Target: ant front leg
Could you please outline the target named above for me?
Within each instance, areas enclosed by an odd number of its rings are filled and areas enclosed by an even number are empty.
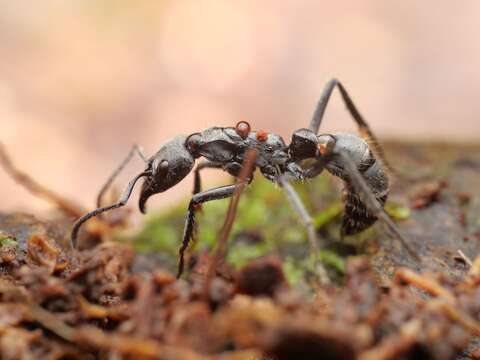
[[[328,160],[326,157],[320,157],[316,159],[315,158],[315,162],[303,170],[304,176],[306,178],[313,178],[319,175],[324,170]]]
[[[202,162],[198,164],[194,171],[194,179],[193,196],[201,191],[201,183],[202,185],[201,179],[200,172],[202,169],[211,168],[220,169],[222,168],[222,164],[213,162],[207,160]],[[198,231],[198,227],[196,223],[195,223],[192,231],[192,235],[194,239],[194,241],[197,237]],[[196,210],[200,210],[200,205],[198,205]]]
[[[385,157],[384,151],[377,138],[369,126],[356,107],[342,83],[336,79],[332,79],[326,84],[316,108],[309,127],[310,130],[317,134],[320,128],[321,124],[328,102],[335,87],[338,87],[339,91],[347,109],[357,125],[359,129],[360,134],[367,139],[376,154],[382,161],[388,169],[392,169]]]
[[[241,183],[235,183],[237,184],[227,185],[208,190],[194,194],[189,204],[185,225],[184,230],[182,244],[179,250],[179,259],[177,277],[178,279],[182,275],[184,268],[184,254],[189,244],[194,229],[195,219],[195,212],[200,204],[205,202],[227,198],[232,196],[235,190]]]
[[[199,163],[195,169],[194,172],[194,181],[193,196],[201,191],[201,181],[200,172],[202,169],[211,168],[220,169],[222,168],[222,164],[209,161],[204,161],[200,163]]]
[[[115,179],[125,167],[132,158],[136,153],[145,163],[149,163],[147,159],[143,152],[142,148],[139,145],[135,144],[124,159],[120,164],[114,171],[110,176],[102,187],[97,196],[97,208],[101,208],[103,201],[103,197],[106,192],[109,188]]]

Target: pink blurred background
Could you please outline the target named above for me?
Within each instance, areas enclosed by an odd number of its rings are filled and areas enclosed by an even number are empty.
[[[248,120],[254,128],[274,131],[288,138],[293,129],[307,126],[324,84],[333,76],[342,80],[362,112],[382,139],[476,142],[480,139],[479,102],[480,78],[480,2],[475,0],[452,3],[448,2],[410,0],[398,2],[374,1],[245,0],[241,1],[201,0],[167,1],[5,1],[0,2],[0,137],[19,166],[40,181],[89,208],[93,207],[95,193],[133,143],[140,143],[150,155],[164,142],[178,133],[191,133],[213,125],[231,126],[240,120]],[[32,197],[0,171],[0,210],[36,210],[49,208],[47,204]],[[356,131],[336,94],[327,111],[324,131]],[[192,185],[190,177],[168,193],[152,199],[150,206],[157,208],[188,195]],[[143,166],[137,159],[120,180],[119,186]]]

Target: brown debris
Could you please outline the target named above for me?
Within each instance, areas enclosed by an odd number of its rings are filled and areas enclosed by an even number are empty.
[[[111,352],[143,359],[173,359],[200,360],[205,358],[187,350],[182,350],[175,347],[162,345],[156,341],[142,338],[115,334],[108,334],[98,328],[90,326],[86,326],[77,330],[75,334],[75,341],[85,344],[98,349],[102,349]]]
[[[454,304],[455,300],[454,296],[445,288],[434,279],[427,276],[422,276],[410,270],[405,268],[400,268],[396,273],[396,279],[405,283],[419,288],[423,290],[436,297],[441,297],[445,299],[448,303]]]
[[[59,259],[60,251],[54,246],[49,243],[45,238],[38,235],[33,235],[28,239],[27,244],[28,247],[27,256],[30,262],[37,265],[42,266],[47,268],[50,274],[57,270],[64,270],[66,263],[59,263]]]
[[[254,260],[240,269],[238,272],[236,279],[236,286],[239,293],[255,296],[263,295],[266,296],[273,296],[275,292],[283,287],[287,286],[286,280],[284,276],[280,259],[276,257],[268,257]]]
[[[474,261],[468,275],[460,282],[435,274],[419,274],[407,269],[399,269],[388,289],[379,286],[366,258],[355,258],[348,262],[346,278],[343,289],[321,288],[312,300],[298,289],[287,287],[279,258],[267,257],[255,260],[235,272],[232,278],[213,275],[208,302],[202,296],[206,271],[198,272],[187,281],[177,280],[162,268],[149,273],[131,273],[130,268],[134,256],[130,248],[112,243],[105,243],[91,250],[79,252],[71,258],[48,239],[39,236],[30,238],[27,262],[11,268],[12,282],[0,286],[0,353],[14,357],[43,359],[65,356],[76,359],[99,359],[108,358],[131,359],[246,359],[252,356],[276,359],[374,359],[394,359],[422,354],[433,359],[450,359],[467,347],[469,341],[480,334],[480,324],[477,318],[480,311],[480,258]],[[64,268],[57,269],[58,259],[66,259]]]
[[[90,249],[72,252],[65,250],[64,242],[66,231],[29,216],[0,214],[0,230],[8,240],[0,249],[0,359],[169,359],[204,360],[362,359],[453,359],[460,355],[479,357],[478,342],[480,335],[480,257],[474,258],[475,251],[458,246],[433,259],[440,264],[452,259],[465,265],[458,273],[430,269],[429,273],[391,266],[388,270],[392,276],[379,285],[378,274],[372,270],[370,257],[353,257],[347,262],[345,278],[341,287],[324,287],[305,289],[287,285],[280,258],[268,256],[251,261],[236,271],[223,259],[229,224],[235,215],[234,205],[228,216],[218,253],[213,258],[208,253],[192,254],[191,270],[187,278],[178,280],[169,271],[153,265],[148,272],[132,271],[132,266],[138,258],[130,247],[107,241],[111,236],[111,226],[101,220],[92,223],[85,235],[102,239],[104,243]],[[442,208],[442,201],[449,197],[449,192],[439,195],[445,184],[437,183],[419,193],[413,205],[419,209],[439,201],[428,209]]]
[[[86,210],[69,199],[59,194],[53,190],[37,182],[32,176],[21,170],[15,165],[5,149],[4,145],[0,142],[0,165],[11,178],[20,185],[35,196],[41,198],[50,203],[62,211],[69,226],[72,218],[78,218],[85,214]],[[80,235],[79,247],[92,247],[98,244],[100,238],[106,241],[113,239],[111,229],[114,227],[125,227],[127,224],[127,217],[129,210],[124,208],[106,216],[99,216],[92,219],[85,226],[89,236],[84,236],[82,231]],[[63,241],[59,241],[60,245],[65,246],[65,238]],[[110,194],[114,196],[116,192],[112,191]],[[88,239],[88,242],[83,241]]]
[[[13,163],[6,151],[4,145],[0,142],[0,164],[9,175],[19,184],[25,188],[34,195],[44,199],[53,204],[70,216],[74,217],[78,217],[85,213],[83,209],[66,198],[56,193],[45,186],[40,184],[26,173],[18,169]]]
[[[247,151],[239,176],[237,179],[237,186],[229,203],[229,205],[223,226],[220,232],[217,247],[213,258],[207,271],[207,274],[205,282],[205,296],[208,300],[208,295],[210,291],[210,285],[214,274],[220,261],[224,258],[227,245],[228,237],[230,234],[236,214],[240,197],[242,193],[248,184],[248,179],[252,178],[252,173],[257,155],[257,149],[251,149]]]
[[[428,207],[431,204],[439,200],[440,195],[442,190],[448,186],[448,183],[445,181],[437,181],[435,182],[427,183],[413,196],[410,202],[411,207],[415,209],[420,209]]]

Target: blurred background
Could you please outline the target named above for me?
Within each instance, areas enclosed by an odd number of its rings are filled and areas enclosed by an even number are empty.
[[[17,165],[42,183],[89,208],[93,207],[96,192],[133,143],[142,144],[147,154],[153,154],[163,142],[179,133],[192,133],[213,125],[231,126],[241,119],[249,121],[253,128],[278,132],[288,141],[293,129],[307,126],[324,84],[333,76],[342,80],[371,126],[383,140],[458,142],[476,143],[480,138],[480,70],[480,2],[475,0],[454,3],[448,2],[408,0],[399,2],[369,1],[258,0],[106,1],[20,1],[0,0],[0,137]],[[0,210],[42,210],[50,206],[31,196],[0,171]],[[324,131],[356,131],[355,127],[335,93],[324,121]],[[176,199],[186,197],[191,190],[192,179],[188,178],[168,193],[152,198],[150,208],[159,208]],[[119,181],[119,187],[144,166],[135,159]]]

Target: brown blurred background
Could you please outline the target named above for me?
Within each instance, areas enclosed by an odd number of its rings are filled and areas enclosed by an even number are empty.
[[[480,78],[480,1],[447,2],[410,0],[398,2],[374,1],[222,0],[134,1],[21,1],[0,0],[0,139],[7,147],[16,163],[41,182],[89,207],[93,206],[96,191],[133,143],[140,143],[150,155],[166,140],[179,133],[191,133],[213,125],[229,126],[240,120],[248,120],[253,127],[277,132],[288,138],[292,130],[307,125],[325,82],[334,75],[344,82],[362,112],[382,139],[476,142],[480,139],[479,102]],[[28,194],[0,171],[0,210],[45,210],[49,206]],[[327,113],[324,131],[354,131],[355,127],[335,94]],[[190,177],[168,193],[152,199],[150,207],[161,207],[173,199],[186,196],[192,187]],[[143,166],[137,159],[120,180],[120,184]]]

